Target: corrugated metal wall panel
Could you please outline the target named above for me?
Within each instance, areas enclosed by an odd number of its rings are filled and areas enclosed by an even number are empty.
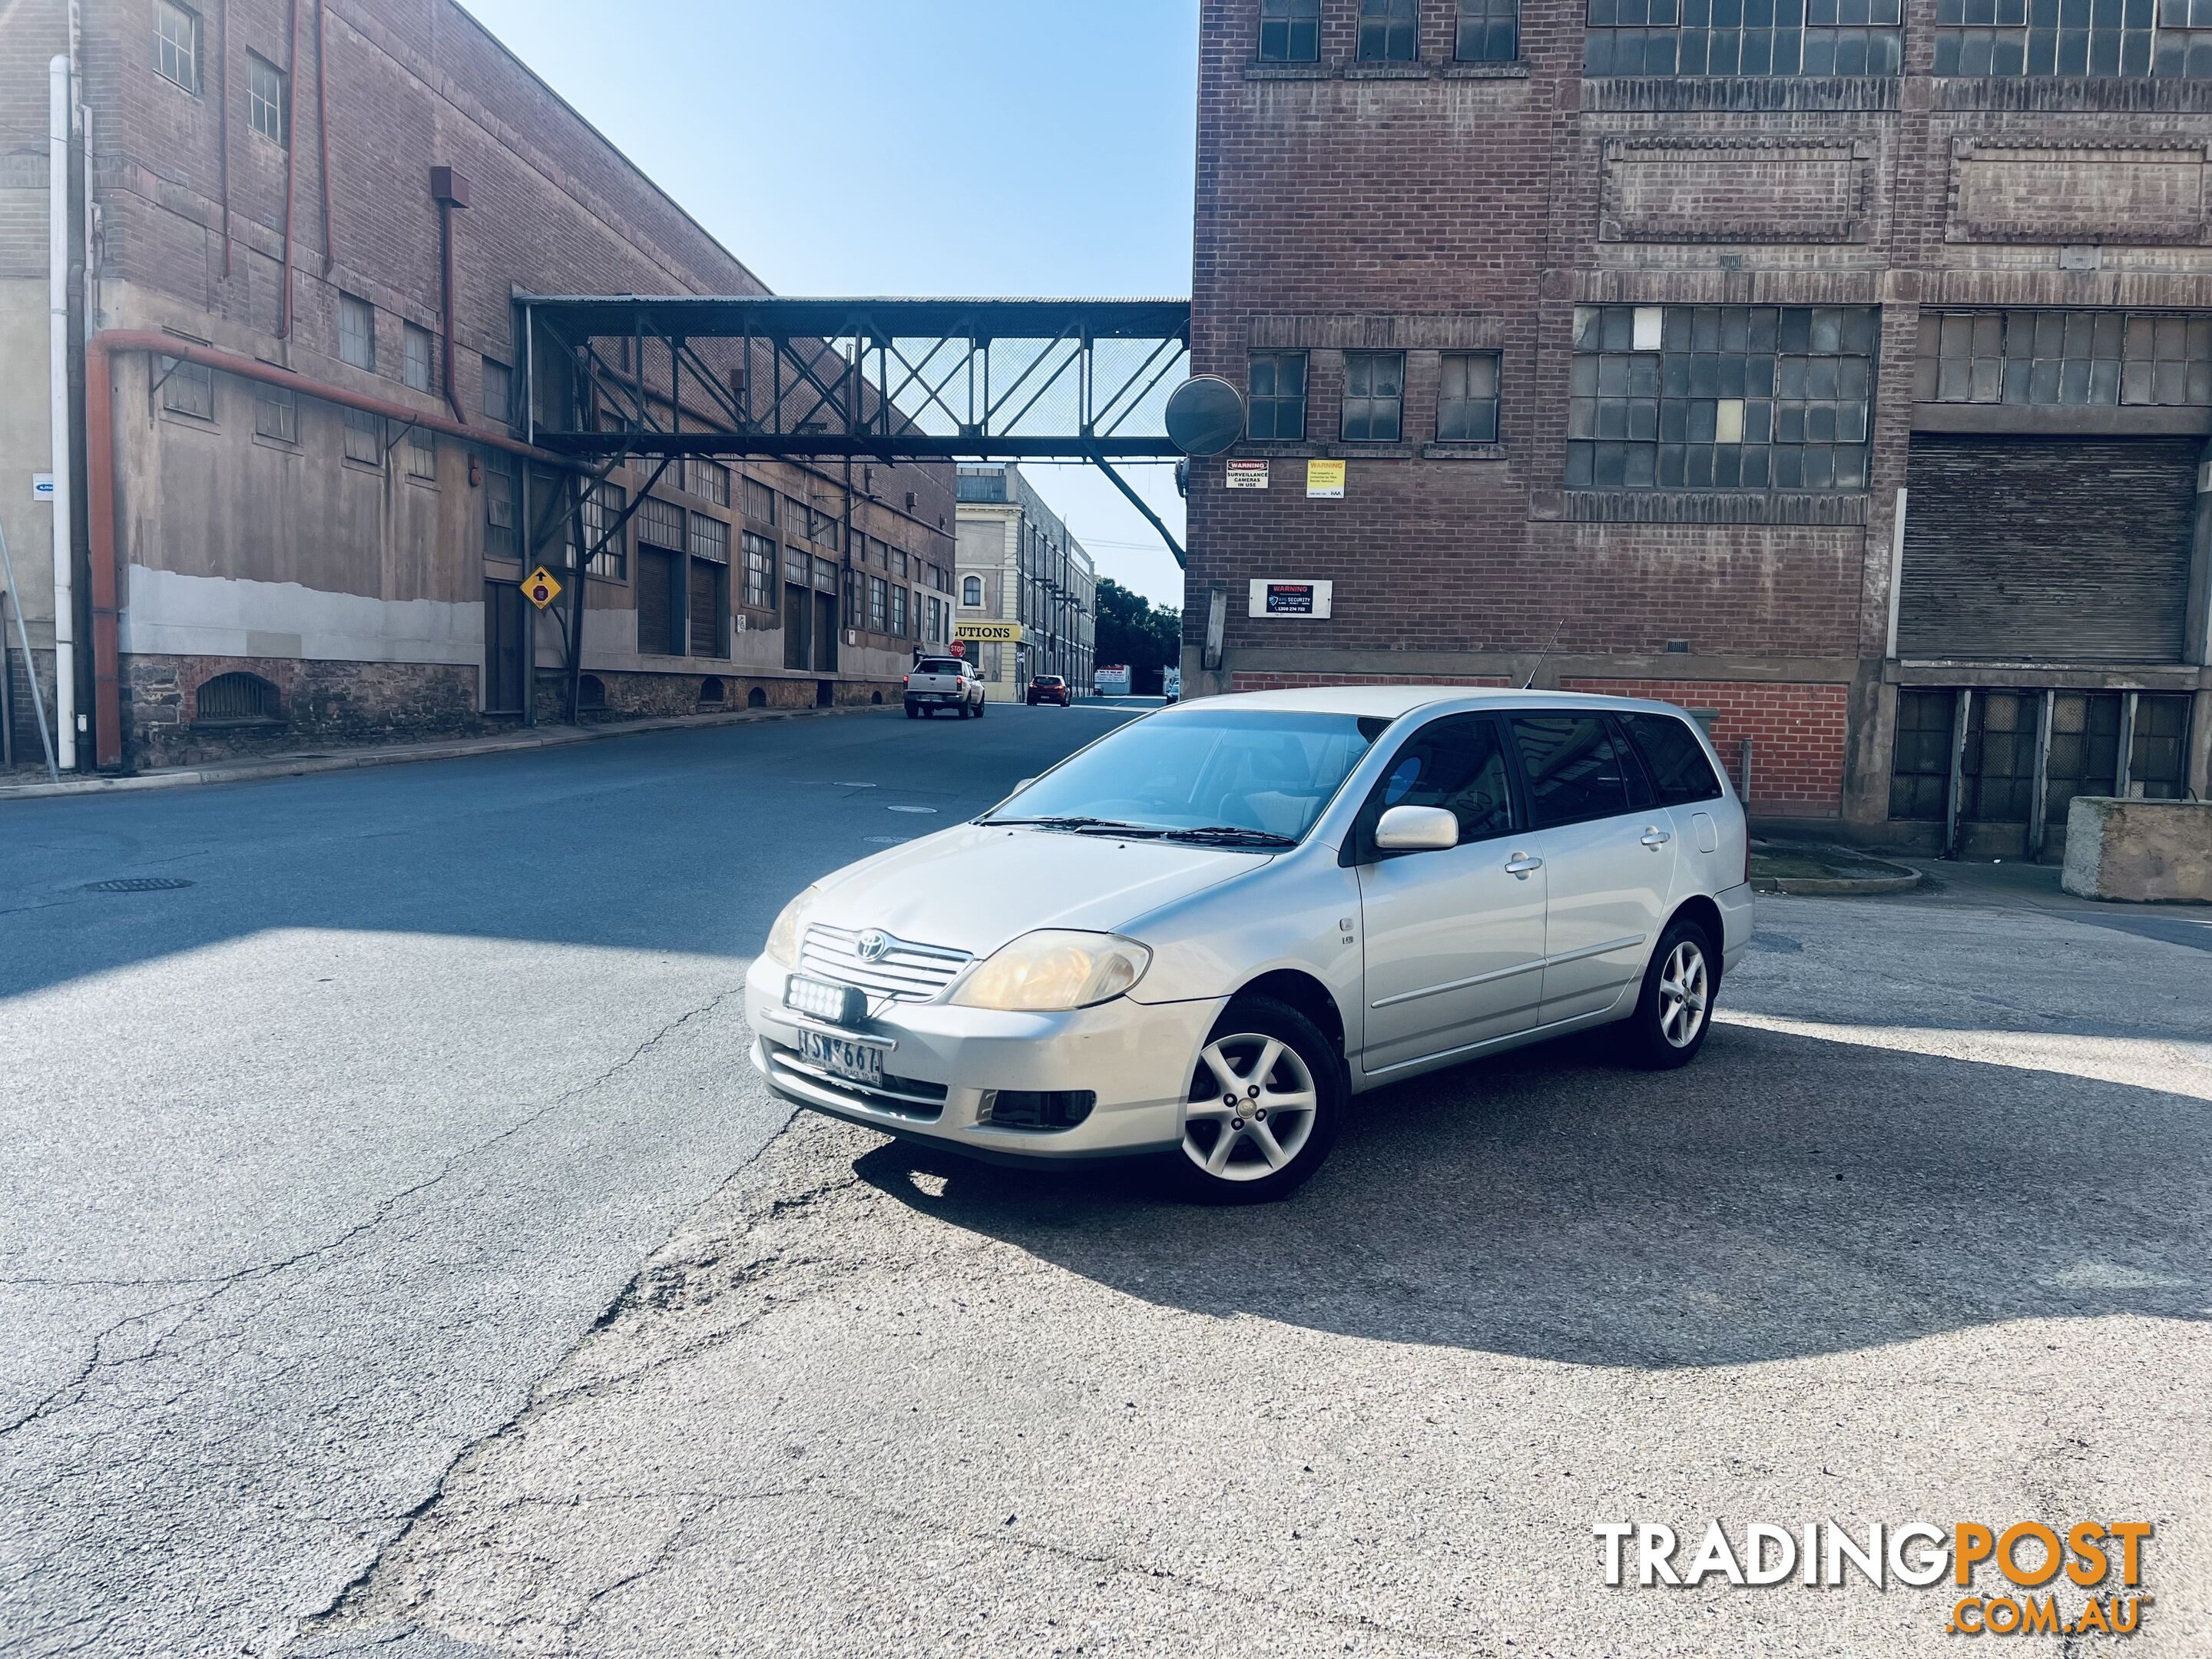
[[[1911,443],[1899,647],[1905,657],[2171,663],[2182,654],[2197,471],[2203,441],[2196,438],[2075,441],[1915,434]]]

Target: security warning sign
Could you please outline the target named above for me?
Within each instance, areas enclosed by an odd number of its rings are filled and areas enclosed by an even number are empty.
[[[550,606],[564,590],[562,586],[548,569],[540,565],[522,584],[524,595],[541,611]]]

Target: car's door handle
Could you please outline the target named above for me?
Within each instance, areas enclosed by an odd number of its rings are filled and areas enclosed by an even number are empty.
[[[1671,834],[1656,826],[1650,826],[1641,837],[1641,844],[1655,851],[1672,840]]]
[[[1543,867],[1543,860],[1516,853],[1504,867],[1505,871],[1525,881],[1531,873]]]

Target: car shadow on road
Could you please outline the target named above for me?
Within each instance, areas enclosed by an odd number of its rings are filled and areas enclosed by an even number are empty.
[[[1063,1173],[997,1168],[897,1142],[857,1160],[861,1177],[939,1220],[992,1237],[1133,1297],[1212,1316],[1244,1315],[1338,1334],[1595,1364],[1652,1368],[1741,1363],[1852,1350],[2014,1319],[2138,1315],[2203,1320],[2212,1302],[2212,1216],[2203,1175],[2212,1164],[2212,1109],[2197,1098],[2077,1077],[1739,1026],[1718,1027],[1697,1066],[1656,1076],[1619,1067],[1590,1039],[1561,1041],[1358,1099],[1331,1162],[1289,1202],[1214,1208],[1169,1199],[1157,1173],[1117,1165]]]

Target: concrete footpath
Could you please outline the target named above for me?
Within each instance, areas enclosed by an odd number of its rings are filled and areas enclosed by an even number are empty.
[[[189,767],[159,769],[130,775],[81,777],[18,785],[0,781],[0,801],[171,788],[532,750],[641,733],[805,718],[897,712],[897,706],[866,705],[829,708],[735,710],[716,714],[668,717],[578,727],[530,728],[514,732],[422,744],[399,744],[355,750],[316,750]]]

